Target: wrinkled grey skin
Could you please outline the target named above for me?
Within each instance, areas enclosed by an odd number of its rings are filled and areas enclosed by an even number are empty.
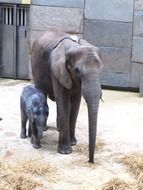
[[[46,125],[47,118],[49,113],[46,96],[42,93],[43,92],[33,85],[30,85],[26,87],[25,86],[21,94],[20,101],[21,119],[21,132],[20,137],[22,138],[26,138],[26,124],[28,119],[29,121],[28,136],[31,137],[31,143],[32,143],[34,148],[39,148],[41,147],[40,143],[40,139],[41,139],[43,135],[43,131]]]
[[[75,131],[75,126],[80,104],[81,96],[82,94],[86,101],[88,110],[89,122],[89,162],[94,163],[94,152],[96,139],[97,119],[98,110],[99,102],[101,95],[101,89],[99,77],[100,72],[103,65],[101,61],[99,49],[91,44],[84,40],[80,40],[80,42],[75,41],[67,38],[71,37],[67,34],[57,29],[53,29],[44,33],[43,35],[36,39],[33,45],[31,55],[31,59],[33,78],[35,83],[51,100],[56,101],[57,107],[57,125],[59,132],[59,139],[58,152],[62,154],[68,154],[72,152],[71,146],[76,144]],[[64,37],[67,37],[62,40],[60,40]]]

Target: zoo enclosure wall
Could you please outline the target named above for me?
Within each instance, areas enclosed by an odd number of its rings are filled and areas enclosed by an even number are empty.
[[[9,3],[20,4],[22,3],[29,4],[30,9],[29,16],[29,37],[30,47],[32,44],[34,39],[44,31],[52,27],[59,27],[67,32],[76,34],[80,37],[84,38],[93,44],[101,48],[104,65],[103,70],[101,74],[101,82],[103,86],[117,87],[126,89],[130,88],[137,89],[140,87],[143,70],[143,6],[143,0],[120,0],[122,1],[108,0],[68,0],[70,1],[62,0],[58,1],[48,0],[15,0],[0,1],[2,3]],[[31,77],[31,72],[29,68],[29,77]]]

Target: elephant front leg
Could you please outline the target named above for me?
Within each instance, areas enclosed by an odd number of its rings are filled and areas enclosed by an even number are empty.
[[[76,145],[77,141],[75,137],[75,130],[76,122],[79,110],[79,108],[81,100],[81,94],[77,94],[79,95],[72,97],[71,102],[71,106],[70,121],[70,140],[71,146],[72,146]]]
[[[58,152],[62,154],[70,154],[72,151],[70,140],[70,136],[69,121],[70,116],[69,113],[69,108],[67,108],[68,106],[66,105],[66,109],[63,105],[58,105],[56,106],[61,108],[57,108],[58,110],[57,121],[57,125],[60,130],[59,131],[59,139]]]
[[[54,94],[57,106],[57,127],[59,131],[59,142],[58,146],[57,151],[62,154],[69,154],[73,151],[72,150],[70,142],[70,121],[71,103],[71,98],[70,91],[62,86],[53,75],[53,86]]]

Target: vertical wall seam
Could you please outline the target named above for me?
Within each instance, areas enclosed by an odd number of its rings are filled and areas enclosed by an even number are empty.
[[[86,4],[86,0],[84,0],[84,4],[83,17],[83,39],[85,36],[84,37],[85,26],[85,14]]]
[[[132,19],[133,17],[132,22],[132,35],[131,44],[131,48],[130,61],[129,74],[129,87],[131,87],[131,80],[132,66],[132,56],[133,48],[133,44],[134,30],[134,24],[135,10],[135,1],[137,0],[134,0],[133,7],[133,14]]]

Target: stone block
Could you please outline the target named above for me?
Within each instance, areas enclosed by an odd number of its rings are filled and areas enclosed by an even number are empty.
[[[135,11],[134,14],[134,19],[133,30],[133,34],[136,36],[143,37],[143,11]]]
[[[139,88],[140,85],[140,81],[143,74],[143,63],[138,63],[132,62],[131,65],[131,69],[130,73],[131,71],[130,76],[130,87],[137,88]]]
[[[2,29],[1,16],[0,18],[0,75],[1,77],[2,67]],[[0,16],[1,14],[1,7],[0,9]]]
[[[87,20],[86,18],[84,28],[84,38],[95,45],[100,46],[120,47],[131,47],[132,33],[132,25],[131,23],[117,22],[105,21]]]
[[[57,27],[61,28],[65,31],[67,32],[78,33],[83,33],[83,10],[79,8],[68,8],[56,7],[38,6],[32,5],[30,11],[30,29],[33,30],[46,30],[53,27]]]
[[[104,20],[119,21],[128,22],[132,22],[133,18],[133,14],[134,0],[114,0],[85,0],[85,18],[89,19]]]
[[[32,0],[32,4],[37,5],[43,5],[52,6],[67,7],[72,8],[70,7],[75,8],[84,8],[84,0],[67,0],[69,1],[65,0]]]
[[[101,74],[101,84],[105,86],[116,87],[128,88],[129,86],[129,73],[121,73],[107,72],[103,71]]]
[[[132,61],[137,62],[143,62],[143,37],[133,37],[132,53]]]
[[[135,10],[143,10],[143,0],[135,0]]]
[[[120,74],[124,73],[128,73],[130,68],[130,59],[131,49],[129,48],[122,48],[106,47],[100,47],[103,61],[104,64],[103,71],[112,73],[116,73]]]
[[[36,39],[46,31],[34,31],[30,30],[29,35],[29,39],[28,44],[29,52],[30,54],[32,49],[33,43],[35,40]]]
[[[101,75],[101,84],[107,86],[118,87],[122,87],[126,88],[129,87],[129,81],[130,63],[130,57],[131,49],[129,48],[122,48],[104,47],[100,47],[103,61],[104,65]]]
[[[0,0],[0,3],[7,3],[16,4],[20,4],[21,2],[21,0]]]

